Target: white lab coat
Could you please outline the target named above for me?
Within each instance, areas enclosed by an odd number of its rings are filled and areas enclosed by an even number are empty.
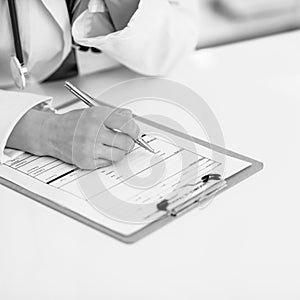
[[[21,38],[27,66],[32,77],[39,81],[45,79],[59,67],[68,54],[72,45],[70,31],[78,44],[102,49],[103,54],[99,54],[99,60],[104,54],[137,72],[147,75],[161,75],[166,73],[176,62],[194,49],[197,43],[198,32],[193,13],[180,2],[190,2],[185,0],[140,0],[138,9],[124,29],[120,31],[114,32],[107,19],[101,11],[101,0],[90,0],[89,8],[76,19],[71,29],[65,1],[61,0],[28,0],[24,1],[16,1],[18,12]],[[0,91],[0,164],[10,158],[6,155],[5,146],[15,125],[26,112],[37,104],[52,99],[50,97],[19,92],[10,92],[5,90],[5,86],[9,86],[13,84],[10,77],[9,60],[14,50],[7,5],[7,1],[0,0],[0,35],[1,39],[0,48],[0,86],[4,87]]]

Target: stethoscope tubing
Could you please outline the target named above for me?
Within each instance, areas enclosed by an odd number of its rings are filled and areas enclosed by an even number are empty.
[[[15,0],[8,0],[9,11],[11,20],[12,28],[14,39],[14,44],[15,48],[16,56],[22,67],[24,64],[24,60],[23,55],[21,42],[19,28],[18,19],[16,9]]]

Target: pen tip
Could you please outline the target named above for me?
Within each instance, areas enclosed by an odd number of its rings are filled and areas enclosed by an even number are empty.
[[[150,152],[154,154],[156,153],[152,147],[147,143],[146,142],[146,147],[145,148]]]

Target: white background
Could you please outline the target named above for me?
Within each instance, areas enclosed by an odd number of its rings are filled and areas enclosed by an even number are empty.
[[[299,232],[300,228],[299,165],[300,144],[299,139],[300,83],[300,32],[286,34],[198,52],[188,61],[175,70],[171,77],[193,88],[206,100],[215,113],[222,127],[228,148],[263,161],[265,165],[264,170],[218,197],[209,207],[202,211],[197,209],[133,245],[125,245],[3,187],[0,188],[0,299],[45,299],[197,299],[300,299],[300,251]],[[88,85],[82,78],[82,86]]]

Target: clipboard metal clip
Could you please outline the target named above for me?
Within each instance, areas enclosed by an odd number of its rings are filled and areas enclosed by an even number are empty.
[[[202,184],[206,184],[209,182],[214,180],[218,182],[207,189],[203,192],[194,197],[191,198],[171,209],[168,208],[169,204],[168,200],[164,200],[157,204],[157,209],[161,211],[166,211],[170,216],[175,217],[179,216],[188,211],[199,205],[203,201],[207,200],[227,186],[226,180],[222,179],[220,174],[209,174],[204,176],[203,175],[201,182]]]
[[[207,190],[206,190],[204,194],[199,194],[199,197],[188,200],[185,202],[170,210],[170,215],[174,217],[177,217],[190,210],[199,205],[203,202],[209,199],[220,191],[225,188],[227,184],[225,180],[221,180],[221,181]]]

